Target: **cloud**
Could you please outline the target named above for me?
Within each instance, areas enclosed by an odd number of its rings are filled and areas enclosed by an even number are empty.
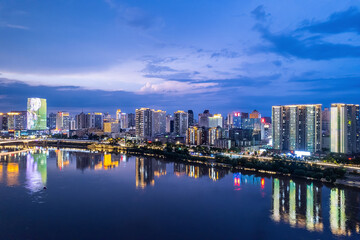
[[[266,13],[264,9],[264,6],[262,5],[260,5],[256,7],[251,13],[254,18],[259,21],[266,21],[267,19],[270,15],[271,14]]]
[[[355,32],[360,35],[360,12],[358,8],[354,7],[350,7],[348,10],[340,12],[333,13],[326,21],[314,22],[300,29],[302,30],[306,30],[312,33],[316,33],[333,34],[348,32]]]
[[[147,83],[140,89],[140,93],[147,93],[151,92],[168,94],[190,94],[206,92],[217,90],[218,89],[212,88],[218,85],[217,83],[204,82],[202,83],[180,82],[178,81],[167,81],[157,84],[153,84],[149,82]]]
[[[221,49],[221,50],[217,52],[213,52],[211,55],[211,58],[218,58],[222,57],[227,58],[236,58],[240,56],[240,54],[234,51],[231,51],[227,49]]]
[[[6,23],[0,23],[0,27],[10,28],[14,29],[25,30],[29,30],[29,28],[25,26],[21,25],[12,24]]]
[[[272,33],[267,29],[262,27],[258,27],[258,29],[261,34],[262,38],[268,42],[270,46],[263,46],[258,48],[259,51],[272,52],[287,57],[293,56],[299,58],[315,60],[326,60],[338,58],[360,58],[360,46],[356,46],[345,44],[339,44],[326,42],[318,38],[308,37],[303,38],[296,36],[291,33],[276,34]]]

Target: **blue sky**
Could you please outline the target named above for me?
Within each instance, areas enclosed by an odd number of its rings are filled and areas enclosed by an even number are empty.
[[[131,1],[101,0],[0,1],[0,111],[25,109],[26,97],[47,97],[49,111],[103,111],[114,112],[118,108],[131,113],[138,107],[151,107],[169,111],[193,109],[197,113],[209,108],[211,112],[225,113],[233,110],[250,111],[256,109],[269,116],[271,106],[280,104],[321,103],[326,106],[334,102],[360,103],[360,1],[305,0],[293,1],[276,0],[270,1],[155,0]]]

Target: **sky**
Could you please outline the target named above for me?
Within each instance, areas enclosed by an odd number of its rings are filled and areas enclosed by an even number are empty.
[[[135,108],[144,107],[173,111],[193,109],[196,114],[208,108],[212,113],[226,113],[232,111],[250,112],[256,108],[264,116],[271,116],[271,105],[322,103],[325,108],[332,103],[360,103],[360,1],[300,0],[245,1],[233,0],[130,0],[126,1],[108,0],[57,0],[47,1],[25,0],[12,1],[0,0],[0,112],[26,109],[27,97],[47,98],[48,111],[69,111],[73,113],[84,111],[98,111],[114,113],[119,108],[126,112],[134,112]]]

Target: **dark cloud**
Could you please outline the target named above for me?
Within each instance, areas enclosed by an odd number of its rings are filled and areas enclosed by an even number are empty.
[[[260,5],[256,7],[251,13],[254,18],[259,21],[266,21],[268,16],[269,16],[271,15],[266,13],[263,5]]]
[[[360,34],[360,12],[358,8],[354,7],[350,7],[347,11],[337,12],[333,14],[325,21],[319,22],[315,22],[304,27],[300,30],[306,30],[313,33],[320,33],[333,34],[347,32],[355,32]]]
[[[273,52],[280,55],[287,57],[291,57],[291,56],[304,59],[319,60],[326,60],[340,58],[356,58],[360,57],[360,47],[346,44],[339,44],[326,42],[322,40],[317,37],[313,37],[303,38],[294,34],[293,32],[289,33],[275,34],[271,32],[265,27],[259,25],[255,28],[261,33],[262,38],[270,45],[265,46],[261,46],[257,48],[258,51],[263,52]]]

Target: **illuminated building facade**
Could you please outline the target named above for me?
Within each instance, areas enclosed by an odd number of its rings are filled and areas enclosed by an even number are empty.
[[[3,113],[0,113],[0,131],[3,130],[7,130],[8,128],[8,119],[7,114]]]
[[[8,113],[7,114],[7,118],[8,130],[26,130],[27,128],[27,111],[13,111]]]
[[[56,122],[57,114],[53,113],[51,113],[48,115],[47,122],[47,127],[51,130],[56,129]]]
[[[297,105],[275,106],[272,107],[272,128],[273,148],[278,150],[289,151],[299,150],[313,152],[322,151],[322,116],[321,114],[322,104],[315,104],[313,105]]]
[[[153,135],[153,110],[148,108],[141,108],[136,110],[136,136],[142,138],[151,138]]]
[[[58,112],[56,118],[56,130],[69,130],[70,128],[70,114],[67,112]]]
[[[207,144],[207,139],[208,133],[204,127],[191,126],[193,127],[189,127],[186,134],[186,144],[191,145],[203,145]]]
[[[204,110],[204,112],[199,114],[199,119],[198,123],[199,127],[204,127],[208,128],[209,126],[209,117],[212,117],[212,114],[210,114],[209,110]]]
[[[348,154],[360,152],[360,130],[359,109],[359,105],[349,104],[331,104],[331,134],[330,138],[331,144],[331,152]]]
[[[166,131],[166,111],[158,110],[154,111],[153,112],[153,133],[155,137],[155,135],[164,134]]]
[[[47,129],[47,104],[46,99],[36,98],[28,98],[27,105],[27,129],[30,130],[43,130]]]
[[[209,117],[208,116],[208,120],[209,122],[208,127],[213,128],[213,127],[217,128],[215,127],[221,127],[222,129],[223,125],[223,118],[221,114],[214,114],[213,116]]]
[[[174,113],[174,131],[177,135],[182,136],[186,136],[186,132],[188,127],[188,114],[183,111],[178,111]]]

